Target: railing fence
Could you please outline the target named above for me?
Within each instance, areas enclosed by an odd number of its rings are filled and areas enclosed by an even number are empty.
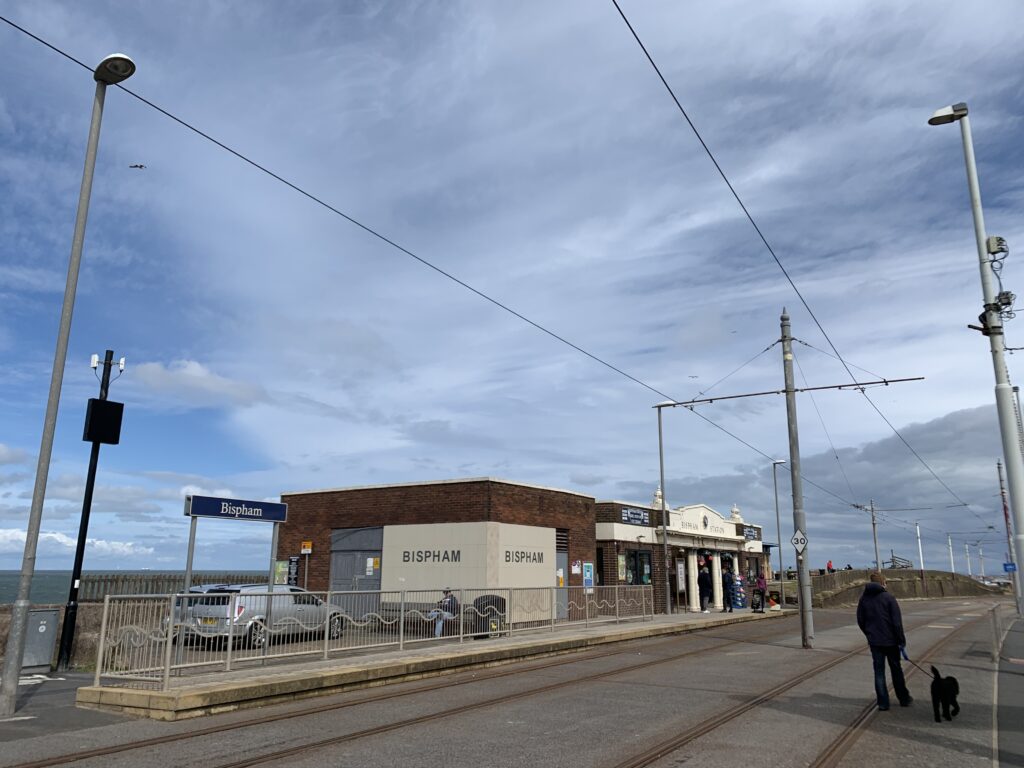
[[[224,671],[302,657],[327,659],[347,652],[386,647],[400,649],[426,642],[459,642],[574,626],[654,619],[654,604],[652,586],[630,586],[494,589],[464,589],[453,592],[456,602],[445,601],[441,590],[306,592],[279,586],[272,592],[257,590],[155,595],[110,595],[105,597],[94,683],[167,690],[172,678],[200,672]]]

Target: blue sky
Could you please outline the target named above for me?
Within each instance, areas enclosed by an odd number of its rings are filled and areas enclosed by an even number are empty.
[[[783,373],[777,340],[782,307],[792,314],[801,386],[846,383],[848,376],[748,222],[610,3],[309,2],[295,7],[262,2],[116,4],[0,1],[2,15],[91,66],[113,50],[131,54],[139,68],[125,86],[500,302],[659,391],[686,400],[756,358],[710,392],[724,394],[779,388]],[[110,395],[126,404],[122,443],[102,448],[85,568],[182,568],[188,534],[181,503],[185,492],[276,499],[282,491],[484,476],[586,492],[602,499],[650,501],[658,481],[655,393],[555,340],[304,197],[117,88],[109,89],[43,523],[38,568],[70,568],[90,448],[80,440],[85,401],[99,389],[88,358],[109,348],[129,362]],[[964,540],[984,539],[989,573],[1001,559],[1004,541],[994,462],[1000,454],[987,341],[965,327],[980,311],[981,293],[958,129],[925,123],[936,108],[965,99],[970,106],[988,230],[1011,243],[1003,281],[1018,288],[1013,250],[1022,239],[1020,11],[1010,0],[979,5],[798,2],[769,7],[623,2],[624,10],[836,347],[849,362],[886,378],[925,376],[869,394],[955,497],[925,469],[859,394],[828,392],[799,398],[804,475],[833,494],[805,485],[811,560],[866,565],[872,558],[869,519],[850,502],[912,511],[886,513],[880,547],[917,560],[911,521],[921,520],[927,564],[947,563],[945,531],[996,530],[955,537],[960,571]],[[0,388],[0,569],[20,566],[93,94],[92,74],[4,23],[0,28],[0,346],[6,369]],[[665,412],[668,502],[739,507],[775,534],[770,462],[692,413]],[[774,396],[701,407],[701,414],[769,456],[787,457],[785,404]],[[210,523],[201,532],[196,567],[263,568],[270,532],[254,524]],[[789,478],[779,473],[786,530]],[[1024,346],[1011,322],[1006,343]]]

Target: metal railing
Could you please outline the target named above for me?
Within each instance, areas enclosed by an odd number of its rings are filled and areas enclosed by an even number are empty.
[[[153,595],[109,595],[104,600],[94,684],[167,690],[172,680],[199,673],[222,672],[297,659],[326,659],[376,648],[402,649],[418,644],[502,637],[529,631],[554,631],[561,628],[654,619],[653,588],[649,586],[570,587],[454,590],[455,602],[445,601],[442,590],[313,592],[255,591]]]
[[[82,575],[78,596],[80,602],[92,601],[101,602],[107,594],[121,595],[130,594],[166,595],[170,593],[183,591],[184,585],[184,573],[170,572],[146,572],[142,573],[86,573]],[[192,584],[259,584],[267,582],[267,572],[213,571],[211,572],[197,572],[192,574]]]

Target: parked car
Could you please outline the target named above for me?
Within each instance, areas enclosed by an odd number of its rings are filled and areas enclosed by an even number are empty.
[[[242,642],[255,649],[268,643],[268,627],[270,627],[269,637],[289,637],[323,635],[325,628],[331,639],[341,638],[344,628],[344,615],[340,609],[326,603],[315,595],[299,587],[274,584],[268,617],[268,584],[237,584],[233,585],[216,585],[206,590],[206,594],[194,601],[188,619],[188,628],[195,637],[229,639]]]
[[[225,586],[220,584],[208,584],[206,585],[194,585],[189,588],[188,593],[189,597],[183,596],[177,597],[175,601],[174,618],[175,634],[172,638],[172,643],[178,643],[178,632],[186,633],[189,627],[192,608],[196,599],[190,595],[205,593],[213,589]],[[167,632],[167,620],[166,615],[161,622],[161,632]]]

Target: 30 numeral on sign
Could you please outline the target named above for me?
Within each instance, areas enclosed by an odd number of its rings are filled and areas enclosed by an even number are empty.
[[[808,542],[806,537],[802,531],[797,530],[794,534],[790,541],[798,553],[802,553],[806,547]]]

